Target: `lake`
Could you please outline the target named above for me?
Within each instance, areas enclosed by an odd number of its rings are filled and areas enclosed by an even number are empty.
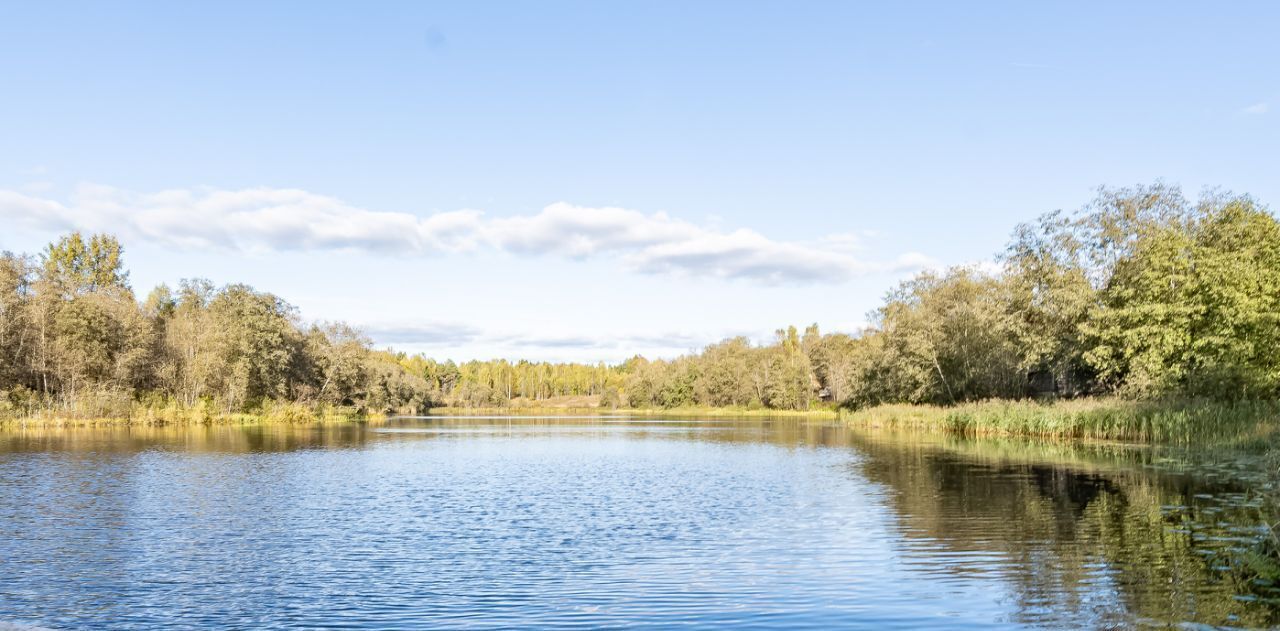
[[[717,626],[784,628],[1128,627],[1186,622],[1247,627],[1280,625],[1280,587],[1252,578],[1244,569],[1250,544],[1261,536],[1253,489],[1263,483],[1259,466],[1245,454],[1188,455],[1172,449],[1054,444],[850,430],[830,422],[754,419],[520,418],[400,419],[377,425],[9,430],[0,438],[0,621],[50,628],[327,628]]]

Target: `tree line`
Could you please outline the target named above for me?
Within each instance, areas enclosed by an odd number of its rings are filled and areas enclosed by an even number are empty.
[[[145,401],[246,412],[279,401],[347,407],[363,412],[419,413],[435,406],[498,407],[572,396],[607,407],[664,408],[703,406],[805,410],[817,405],[860,407],[896,402],[946,404],[994,398],[1117,396],[1132,398],[1185,397],[1259,399],[1280,397],[1280,223],[1251,197],[1210,192],[1191,202],[1176,186],[1156,185],[1104,190],[1079,211],[1050,213],[1017,227],[995,266],[961,266],[919,273],[892,289],[861,332],[824,334],[815,326],[783,329],[766,345],[735,337],[679,358],[650,360],[638,356],[617,365],[496,360],[458,363],[374,349],[369,338],[344,323],[303,324],[295,309],[277,296],[237,284],[217,287],[205,280],[183,280],[176,289],[161,285],[139,302],[130,289],[119,242],[109,235],[67,235],[36,256],[4,253],[0,260],[0,403],[11,410],[117,408]]]
[[[1273,398],[1280,394],[1280,246],[1280,223],[1251,197],[1209,192],[1193,203],[1175,186],[1159,185],[1101,190],[1094,201],[1075,213],[1053,212],[1016,228],[994,274],[970,266],[920,274],[897,287],[874,315],[874,327],[858,340],[850,405],[888,402],[946,403],[1034,395],[1115,395],[1128,398],[1205,397],[1222,399]]]
[[[951,404],[997,398],[1116,396],[1131,399],[1199,397],[1228,400],[1280,398],[1280,222],[1252,197],[1210,191],[1192,202],[1176,186],[1156,185],[1101,190],[1095,199],[1075,212],[1052,212],[1017,227],[993,266],[959,266],[919,273],[891,290],[870,317],[870,326],[855,335],[821,334],[815,324],[798,336],[794,328],[779,331],[774,343],[756,347],[740,337],[715,344],[698,353],[670,361],[634,359],[619,366],[624,398],[634,407],[733,406],[804,410],[821,401],[854,409],[888,403]]]
[[[74,233],[57,240],[37,256],[0,254],[0,393],[0,403],[12,413],[31,414],[38,411],[99,416],[125,416],[137,404],[211,407],[222,413],[252,412],[270,403],[295,402],[373,410],[409,412],[423,411],[430,403],[426,381],[402,368],[394,354],[372,350],[369,339],[345,324],[302,324],[295,308],[277,296],[238,283],[219,287],[203,279],[183,280],[176,289],[161,285],[140,302],[131,290],[122,260],[123,248],[113,236]]]

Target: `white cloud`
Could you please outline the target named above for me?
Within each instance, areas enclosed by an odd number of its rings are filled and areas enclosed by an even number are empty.
[[[257,252],[294,251],[348,251],[432,255],[489,250],[521,255],[553,255],[574,258],[613,256],[635,271],[751,280],[767,283],[800,282],[840,282],[862,274],[918,269],[933,264],[929,258],[913,252],[888,262],[867,262],[853,255],[860,242],[850,233],[827,235],[812,242],[778,241],[748,229],[726,230],[701,226],[660,212],[651,214],[615,207],[585,207],[562,203],[551,204],[535,214],[491,218],[476,210],[441,212],[423,216],[402,212],[373,211],[349,205],[338,199],[296,189],[255,188],[238,190],[180,189],[144,194],[96,185],[80,185],[67,203],[13,191],[0,190],[0,217],[47,230],[74,229],[111,232],[126,240],[142,240],[172,247]]]
[[[971,264],[972,267],[980,272],[989,276],[1001,276],[1005,271],[1005,265],[1000,261],[989,259],[983,259]]]
[[[671,332],[666,334],[631,334],[627,333],[604,335],[566,334],[559,335],[533,334],[504,335],[492,336],[487,341],[504,346],[517,348],[552,349],[610,350],[628,353],[638,349],[662,348],[676,351],[670,355],[694,351],[722,338],[714,335],[704,334],[699,335],[682,332]]]
[[[471,343],[478,339],[482,334],[481,330],[467,324],[448,322],[428,322],[408,324],[392,324],[384,323],[368,325],[360,327],[361,331],[368,335],[380,345],[393,345],[410,344],[432,346],[459,346]]]
[[[55,202],[34,197],[15,191],[0,189],[0,216],[4,217],[34,228],[53,229],[64,229],[72,226],[67,217],[65,207]]]
[[[669,331],[657,333],[638,333],[633,331],[579,332],[566,330],[538,331],[499,330],[484,331],[463,323],[441,322],[405,324],[384,322],[368,324],[358,327],[374,341],[375,347],[392,346],[396,349],[422,353],[439,359],[450,358],[457,360],[505,358],[512,360],[527,359],[542,361],[621,361],[638,353],[650,358],[671,358],[699,351],[709,344],[747,333],[739,331]],[[754,332],[760,335],[747,335],[759,343],[768,343],[773,338],[764,332]]]
[[[1267,113],[1269,110],[1269,104],[1266,102],[1260,102],[1249,106],[1242,108],[1242,112],[1246,114],[1259,115]]]

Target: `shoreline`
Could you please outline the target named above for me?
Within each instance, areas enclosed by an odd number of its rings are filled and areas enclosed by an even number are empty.
[[[1183,399],[1140,401],[1105,398],[1090,398],[1047,402],[1028,400],[992,400],[944,406],[894,404],[841,412],[840,420],[855,427],[922,429],[964,436],[1003,437],[1022,437],[1046,440],[1097,440],[1144,444],[1186,444],[1201,443],[1207,446],[1267,447],[1275,444],[1280,435],[1280,401],[1268,400],[1226,402],[1201,399]]]
[[[0,420],[0,432],[17,429],[97,429],[139,427],[206,427],[223,426],[227,427],[242,426],[325,426],[358,423],[374,423],[383,421],[388,417],[372,416],[353,416],[317,415],[313,418],[297,420],[279,420],[263,414],[233,414],[203,419],[169,419],[150,417],[30,417]]]
[[[1273,445],[1280,436],[1280,400],[1224,402],[1198,399],[1153,401],[1137,401],[1107,398],[1091,398],[1045,402],[1029,400],[991,400],[947,406],[903,404],[882,405],[858,410],[831,408],[799,410],[687,407],[669,409],[531,406],[471,408],[438,406],[421,415],[361,414],[346,410],[309,408],[298,404],[279,404],[255,413],[218,413],[197,409],[144,410],[130,416],[62,416],[52,413],[0,419],[0,430],[30,428],[68,428],[240,426],[281,425],[318,426],[360,423],[381,423],[398,418],[481,417],[636,417],[778,419],[833,421],[853,427],[919,430],[964,436],[1017,437],[1054,441],[1070,440],[1107,441],[1142,444],[1214,444],[1244,446]]]

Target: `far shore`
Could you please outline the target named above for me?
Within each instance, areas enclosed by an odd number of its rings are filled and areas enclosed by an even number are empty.
[[[218,413],[196,408],[142,408],[127,416],[58,415],[54,410],[26,417],[0,418],[0,430],[27,428],[75,428],[153,426],[335,425],[349,423],[384,423],[398,418],[463,416],[568,417],[622,416],[627,417],[802,419],[842,422],[854,427],[877,428],[900,428],[973,436],[1019,436],[1051,440],[1103,440],[1139,443],[1191,443],[1254,447],[1274,445],[1280,411],[1280,401],[1269,400],[1225,402],[1196,399],[1148,401],[1132,401],[1110,398],[1092,398],[1046,402],[1030,400],[992,400],[947,406],[917,405],[883,405],[857,410],[828,407],[801,410],[724,407],[637,408],[593,406],[584,407],[528,404],[509,407],[435,407],[422,414],[368,414],[349,409],[313,408],[296,404],[274,405],[256,413]]]
[[[349,423],[382,423],[399,418],[422,418],[456,416],[554,416],[575,417],[624,416],[697,418],[702,417],[731,418],[796,418],[836,420],[839,414],[834,409],[816,409],[804,411],[785,410],[723,408],[678,408],[672,409],[650,408],[564,407],[525,406],[517,407],[469,408],[455,407],[433,407],[424,414],[351,414],[327,412],[319,413],[247,413],[200,415],[183,412],[167,414],[142,414],[131,416],[60,416],[53,412],[25,417],[0,418],[0,430],[26,428],[67,428],[152,427],[170,426],[175,427],[280,425],[335,425]]]
[[[839,415],[837,410],[829,408],[816,408],[808,410],[782,410],[761,408],[708,407],[653,408],[564,407],[520,406],[516,407],[463,408],[459,407],[444,407],[432,408],[425,416],[475,416],[479,415],[526,416],[556,415],[585,417],[606,415],[615,416],[666,416],[686,418],[696,417],[805,418],[836,420]]]

